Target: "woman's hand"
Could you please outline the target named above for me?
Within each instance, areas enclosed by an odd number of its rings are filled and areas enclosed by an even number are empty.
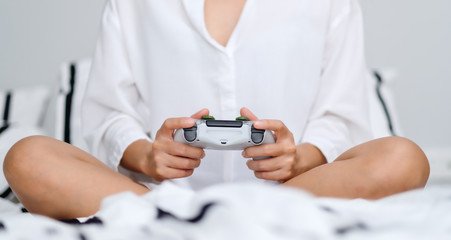
[[[182,128],[187,128],[192,127],[195,123],[195,119],[200,119],[202,116],[210,114],[208,109],[203,109],[190,117],[180,118],[171,118],[166,120],[158,131],[154,142],[152,143],[145,140],[139,140],[133,143],[127,148],[121,161],[121,165],[128,169],[144,173],[149,176],[158,181],[170,179],[187,177],[193,174],[195,168],[199,166],[202,158],[206,155],[202,149],[173,141],[174,130]]]
[[[249,160],[247,163],[248,168],[254,171],[256,177],[263,179],[284,182],[298,175],[322,164],[326,163],[326,159],[318,148],[310,144],[306,143],[296,146],[294,140],[293,135],[281,120],[259,120],[251,111],[246,108],[241,108],[241,115],[246,117],[255,122],[254,127],[258,129],[266,129],[273,130],[276,141],[274,144],[266,144],[248,148],[243,151],[243,156],[246,158],[271,157],[267,159],[257,160]]]

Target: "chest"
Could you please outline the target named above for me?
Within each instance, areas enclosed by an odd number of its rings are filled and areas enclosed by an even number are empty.
[[[205,0],[204,6],[204,10],[205,26],[207,30],[211,37],[221,45],[226,46],[239,20],[243,10],[246,0]]]

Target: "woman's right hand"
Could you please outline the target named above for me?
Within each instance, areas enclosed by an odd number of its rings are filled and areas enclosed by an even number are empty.
[[[158,131],[154,142],[152,143],[145,140],[139,140],[131,144],[126,150],[122,159],[121,164],[125,168],[143,173],[158,181],[162,181],[170,179],[181,178],[187,177],[193,174],[194,170],[200,165],[201,160],[205,155],[204,149],[193,147],[182,143],[174,142],[173,138],[174,132],[177,129],[192,127],[195,123],[195,119],[200,119],[202,116],[210,114],[208,109],[203,109],[190,117],[179,118],[171,118],[166,120]]]

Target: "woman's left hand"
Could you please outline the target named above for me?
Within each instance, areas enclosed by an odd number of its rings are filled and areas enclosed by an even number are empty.
[[[248,117],[250,121],[254,121],[254,127],[258,129],[265,129],[274,131],[274,136],[276,140],[275,144],[266,144],[248,148],[243,151],[243,157],[247,158],[270,157],[270,158],[259,160],[250,160],[246,163],[249,169],[253,170],[257,178],[282,182],[286,181],[297,175],[297,167],[299,159],[297,160],[296,147],[292,133],[288,129],[282,121],[278,120],[259,120],[248,108],[242,108],[240,112],[242,116]]]

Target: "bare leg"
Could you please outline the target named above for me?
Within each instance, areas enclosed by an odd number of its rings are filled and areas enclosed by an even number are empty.
[[[40,214],[59,219],[64,219],[89,216],[93,214],[99,209],[101,200],[107,196],[124,191],[131,191],[139,194],[143,194],[149,191],[147,188],[118,173],[111,169],[89,154],[81,150],[63,142],[46,137],[38,136],[32,136],[24,139],[15,144],[5,157],[4,168],[5,175],[11,187],[19,199],[30,212]]]
[[[301,188],[309,191],[316,195],[321,196],[351,198],[362,198],[375,199],[408,190],[424,187],[429,176],[429,164],[427,158],[419,147],[409,140],[399,137],[389,137],[375,140],[362,144],[353,148],[339,156],[334,162],[317,167],[286,182],[285,186]]]

